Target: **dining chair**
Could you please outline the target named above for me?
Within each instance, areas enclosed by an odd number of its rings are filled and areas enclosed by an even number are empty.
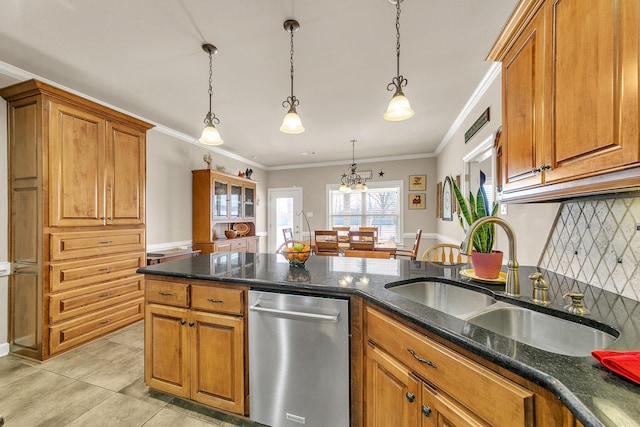
[[[390,259],[391,252],[385,251],[375,251],[363,250],[365,251],[359,250],[344,250],[344,256],[347,257],[371,258],[384,259]]]
[[[369,231],[374,232],[374,241],[377,242],[378,242],[379,235],[379,231],[378,227],[359,227],[359,231]]]
[[[405,256],[410,257],[411,260],[416,260],[419,248],[422,233],[422,229],[418,229],[416,235],[416,236],[412,250],[396,250],[395,255],[394,253],[394,258],[397,258],[397,256]]]
[[[291,228],[283,228],[284,240],[286,242],[290,241],[294,239],[293,234],[293,232]]]
[[[338,231],[338,235],[339,241],[344,241],[342,242],[348,241],[348,234],[350,230],[349,226],[336,226],[332,227],[332,230]]]
[[[339,256],[338,231],[334,230],[315,230],[315,237],[316,255],[327,256]]]
[[[469,262],[469,256],[461,254],[459,245],[445,243],[441,243],[432,246],[425,251],[421,257],[421,261],[444,265],[450,265],[465,264]]]
[[[349,235],[349,249],[354,250],[370,251],[374,251],[375,249],[374,232],[370,231],[350,231],[348,237]]]

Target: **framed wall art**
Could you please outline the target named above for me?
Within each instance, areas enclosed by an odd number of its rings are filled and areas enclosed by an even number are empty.
[[[426,209],[425,198],[426,200],[426,193],[412,193],[414,194],[409,194],[409,209]]]
[[[425,191],[426,189],[426,175],[410,175],[409,178],[409,191]]]
[[[436,219],[441,218],[442,214],[442,182],[438,182],[437,184],[436,195]]]
[[[445,221],[452,221],[452,212],[453,199],[451,179],[447,176],[443,182],[442,195],[442,214],[441,218]]]

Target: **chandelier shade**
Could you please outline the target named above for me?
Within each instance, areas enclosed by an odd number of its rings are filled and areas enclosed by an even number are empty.
[[[209,84],[208,88],[209,104],[209,109],[204,120],[205,126],[199,139],[199,142],[205,145],[212,145],[210,146],[221,145],[224,143],[215,125],[215,124],[219,124],[219,120],[212,111],[212,58],[213,54],[217,53],[217,48],[213,45],[208,43],[202,44],[202,48],[209,56]]]

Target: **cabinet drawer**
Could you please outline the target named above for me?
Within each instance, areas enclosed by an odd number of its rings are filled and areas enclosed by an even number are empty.
[[[439,389],[452,396],[475,414],[494,425],[512,425],[529,426],[533,425],[533,394],[527,390],[486,368],[449,349],[425,336],[410,329],[379,312],[367,307],[366,324],[368,338],[391,354],[417,374]],[[501,411],[495,411],[495,402],[500,402]]]
[[[246,243],[245,239],[240,239],[238,240],[232,240],[231,243],[231,251],[236,251],[240,252],[246,250]]]
[[[50,264],[50,292],[55,292],[62,291],[82,286],[91,285],[116,279],[135,275],[137,268],[145,266],[145,256],[144,251],[139,253],[104,257],[94,259],[57,263]]]
[[[50,238],[50,256],[51,260],[61,260],[94,256],[125,252],[144,251],[145,247],[145,229],[135,229],[133,230],[124,230],[83,232],[51,233]]]
[[[49,310],[50,322],[53,323],[64,320],[112,305],[121,303],[144,296],[143,284],[143,275],[136,275],[136,276],[76,289],[69,291],[51,295]]]
[[[172,282],[156,280],[147,278],[145,281],[146,297],[146,301],[149,303],[155,303],[180,307],[189,308],[189,284],[178,282]]]
[[[144,298],[139,299],[114,306],[98,312],[78,317],[49,327],[49,351],[51,355],[89,341],[95,338],[144,318]]]
[[[191,292],[191,308],[195,310],[199,310],[223,313],[242,315],[244,311],[244,289],[223,288],[210,286],[192,285]]]

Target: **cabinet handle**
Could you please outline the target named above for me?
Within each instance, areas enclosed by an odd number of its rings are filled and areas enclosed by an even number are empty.
[[[428,417],[431,415],[432,411],[432,409],[428,406],[422,405],[421,410],[423,415],[427,417]]]
[[[181,325],[185,325],[186,324],[186,320],[185,319],[181,319],[180,322]]]
[[[105,220],[105,217],[99,217],[100,220]]]
[[[99,296],[100,298],[107,297],[113,294],[111,293],[113,292],[106,292],[99,294]]]
[[[189,324],[190,327],[193,327],[195,323],[194,321],[190,321]]]
[[[111,267],[107,267],[99,269],[99,271],[111,271]]]
[[[100,241],[99,244],[109,244],[113,242],[109,240],[110,241]]]
[[[174,295],[170,292],[165,292],[159,291],[159,294],[163,296],[172,296]]]
[[[101,324],[106,324],[111,322],[111,319],[106,319],[108,320],[101,321],[100,324],[103,325]]]
[[[207,298],[208,301],[212,303],[223,303],[224,301],[225,300],[219,299],[217,299]]]
[[[407,392],[406,395],[407,400],[411,403],[414,402],[415,398],[415,395],[413,393],[409,392]]]
[[[107,220],[112,221],[113,219],[113,217],[107,217]]]
[[[531,169],[534,174],[536,173],[540,173],[546,170],[551,169],[551,166],[549,165],[541,164],[539,167]]]
[[[411,349],[407,349],[407,350],[414,358],[420,362],[425,364],[434,368],[437,368],[437,366],[432,362],[428,360],[424,359],[420,357]]]

